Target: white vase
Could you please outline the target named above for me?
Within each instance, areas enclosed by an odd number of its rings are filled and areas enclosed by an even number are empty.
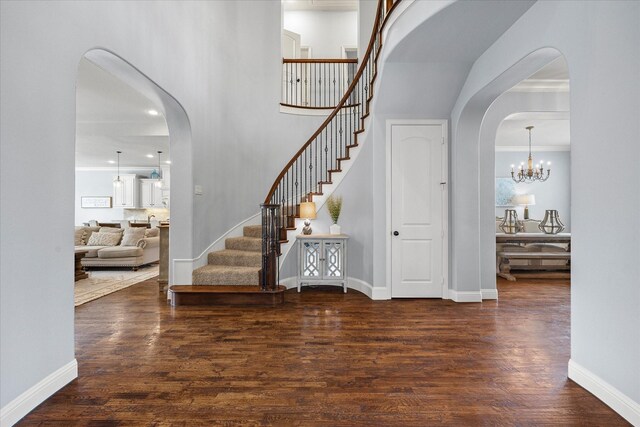
[[[337,235],[341,234],[341,229],[340,225],[336,224],[334,224],[330,226],[330,234],[333,235]]]

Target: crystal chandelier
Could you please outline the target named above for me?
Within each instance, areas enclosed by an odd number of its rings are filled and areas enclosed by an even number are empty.
[[[511,164],[511,175],[513,180],[517,183],[525,182],[529,183],[537,181],[544,182],[550,177],[550,168],[551,162],[547,162],[547,169],[545,174],[543,162],[542,160],[534,166],[531,151],[531,131],[535,126],[529,126],[525,128],[529,131],[529,153],[526,170],[524,163],[522,161],[516,174],[514,169],[515,165]]]

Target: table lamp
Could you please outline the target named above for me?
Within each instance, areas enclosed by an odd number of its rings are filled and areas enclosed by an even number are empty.
[[[316,206],[314,202],[304,202],[300,204],[300,215],[299,213],[300,218],[304,218],[304,222],[303,235],[311,235],[312,231],[310,219],[316,219]]]
[[[533,205],[535,205],[535,196],[532,194],[523,194],[525,195],[520,195],[516,196],[516,203],[519,205],[523,205],[525,206],[524,211],[524,219],[529,219],[529,213],[528,206]]]

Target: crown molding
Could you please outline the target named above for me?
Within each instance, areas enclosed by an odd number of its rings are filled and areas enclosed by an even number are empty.
[[[531,152],[567,152],[571,150],[570,145],[555,145],[551,146],[536,146],[532,147]],[[495,146],[495,152],[528,152],[529,150],[528,146]]]
[[[78,171],[90,171],[111,172],[116,172],[118,171],[117,167],[107,166],[109,167],[76,167],[75,170]],[[124,167],[120,166],[120,172],[135,171],[145,171],[143,172],[157,170],[157,166],[155,167]],[[169,166],[171,165],[161,165],[161,167]]]

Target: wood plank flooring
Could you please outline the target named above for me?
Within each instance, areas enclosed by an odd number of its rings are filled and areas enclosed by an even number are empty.
[[[152,279],[76,308],[76,353],[81,376],[34,410],[18,425],[111,426],[152,425],[312,425],[335,426],[358,425],[378,426],[579,425],[607,426],[628,425],[620,416],[566,377],[569,354],[569,285],[567,281],[499,281],[500,300],[474,304],[460,304],[439,300],[372,301],[360,293],[331,287],[287,292],[285,305],[277,308],[190,306],[171,308],[157,290],[157,283]]]

